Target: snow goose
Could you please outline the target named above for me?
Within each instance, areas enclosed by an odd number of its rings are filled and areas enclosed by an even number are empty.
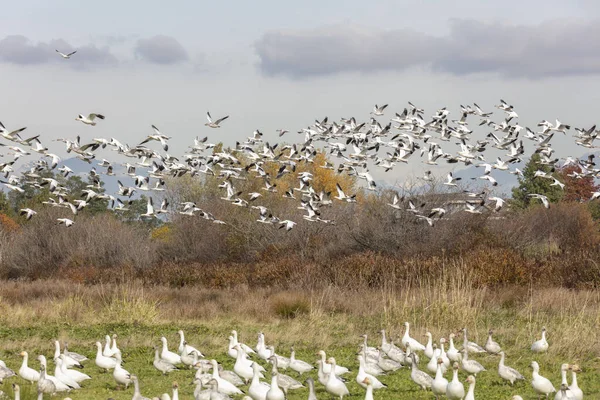
[[[376,376],[382,375],[386,373],[385,372],[378,364],[377,358],[374,360],[365,356],[364,350],[361,349],[358,354],[363,360],[364,361],[364,365],[363,366],[366,372],[371,375]]]
[[[71,52],[66,54],[59,51],[60,50],[55,49],[56,52],[64,59],[70,59],[72,55],[76,54],[77,52],[77,50]]]
[[[545,327],[543,327],[542,330],[542,334],[541,339],[534,342],[531,347],[531,351],[535,352],[536,353],[542,353],[547,351],[549,346],[549,345],[546,339],[546,332],[547,332]]]
[[[419,370],[416,360],[415,354],[413,353],[410,358],[411,362],[411,379],[424,390],[432,387],[433,378],[423,371]]]
[[[312,378],[308,378],[306,381],[307,387],[308,385],[309,391],[308,400],[317,400],[316,394],[315,391],[314,381]]]
[[[436,397],[436,400],[439,400],[440,396],[446,395],[446,390],[448,385],[448,381],[443,375],[442,367],[443,365],[443,360],[440,358],[438,358],[437,363],[437,369],[435,377],[432,382],[431,388],[433,393]]]
[[[304,387],[300,382],[294,379],[287,375],[279,373],[278,368],[278,359],[275,355],[270,357],[268,361],[272,364],[272,373],[278,375],[278,384],[283,390],[287,394],[288,390],[292,390],[299,389]]]
[[[46,372],[46,368],[43,364],[40,368],[40,378],[37,382],[37,388],[38,394],[42,393],[53,394],[58,391],[56,386],[53,380],[48,379]]]
[[[387,354],[391,349],[392,347],[390,343],[388,343],[386,336],[386,331],[383,329],[379,331],[382,336],[381,343],[381,350],[385,353]]]
[[[461,364],[462,368],[468,373],[476,376],[477,374],[486,370],[480,363],[474,360],[468,358],[468,348],[464,348],[462,351]]]
[[[250,361],[245,358],[245,354],[240,345],[236,344],[237,357],[233,369],[235,373],[245,380],[246,384],[251,379],[252,379],[254,375],[254,371],[256,367],[253,367],[254,363]],[[259,377],[264,378],[261,373]]]
[[[505,354],[502,350],[499,354],[501,356],[498,368],[498,373],[501,378],[509,381],[513,385],[515,381],[520,380],[524,380],[524,376],[516,370],[510,367],[505,365]]]
[[[2,383],[4,379],[16,376],[15,372],[6,366],[4,362],[0,361],[0,384]]]
[[[394,344],[392,340],[389,345],[390,346],[386,352],[387,355],[390,359],[399,363],[402,365],[409,365],[408,361],[405,354],[403,350],[395,345]]]
[[[262,375],[258,369],[258,364],[253,363],[253,375],[251,383],[248,389],[248,393],[253,400],[265,400],[268,392],[270,388],[270,385],[264,382],[261,382],[260,379]]]
[[[534,390],[539,396],[544,395],[548,398],[550,393],[557,392],[550,380],[544,377],[539,374],[539,364],[535,361],[531,362],[531,367],[533,370],[532,375],[532,379],[531,383]]]
[[[469,375],[466,380],[466,384],[467,382],[469,384],[469,388],[464,400],[475,400],[474,392],[475,388],[476,380],[474,376],[473,375]]]
[[[211,116],[209,112],[207,112],[206,116],[208,121],[209,122],[204,125],[212,128],[220,128],[220,123],[230,117],[228,116],[226,116],[213,121]]]
[[[270,350],[266,347],[264,334],[261,331],[258,335],[256,350],[257,355],[265,361],[269,359],[269,358],[272,354]]]
[[[55,360],[55,367],[54,376],[60,381],[66,385],[73,389],[79,389],[81,388],[79,384],[73,379],[68,375],[63,372],[61,368],[62,362],[60,358]]]
[[[283,390],[279,387],[278,382],[278,375],[275,371],[272,376],[271,381],[271,385],[266,395],[266,400],[285,400],[285,394]]]
[[[167,340],[164,336],[160,339],[162,343],[162,349],[160,353],[160,358],[167,362],[171,364],[176,365],[181,363],[181,357],[177,354],[168,350],[168,347]]]
[[[366,377],[362,382],[361,386],[366,387],[365,400],[372,400],[374,399],[373,394],[373,386],[369,377]]]
[[[115,367],[117,363],[116,359],[104,356],[102,353],[102,346],[100,342],[96,342],[97,352],[95,360],[95,363],[98,367],[107,371],[114,368]]]
[[[247,354],[254,354],[255,352],[254,350],[245,344],[238,341],[238,334],[236,330],[232,330],[231,333],[231,334],[233,338],[233,345],[237,344],[239,343],[242,348],[245,352]]]
[[[555,400],[574,399],[573,394],[568,386],[567,373],[570,367],[570,364],[561,364],[561,390],[555,394]],[[562,390],[563,386],[567,389]]]
[[[443,370],[444,374],[448,367],[449,368],[451,364],[444,347],[446,342],[446,338],[440,338],[440,356],[443,362]]]
[[[212,380],[216,381],[217,387],[217,391],[226,395],[243,394],[243,392],[230,382],[220,377],[219,372],[218,365],[217,361],[213,359],[211,362],[213,368],[212,375]]]
[[[31,383],[37,382],[40,378],[40,373],[36,370],[28,366],[28,353],[25,351],[21,351],[20,355],[23,359],[22,364],[18,371],[19,376],[25,380]]]
[[[368,335],[364,334],[360,336],[363,338],[363,343],[362,348],[365,353],[366,357],[368,357],[372,359],[377,360],[379,351],[374,347],[372,347],[368,346]]]
[[[139,381],[137,376],[135,375],[131,375],[130,378],[134,385],[134,393],[132,397],[132,400],[150,400],[150,399],[141,395]]]
[[[290,357],[289,368],[297,372],[302,375],[303,373],[308,372],[309,372],[314,369],[314,367],[308,363],[304,361],[296,359],[294,347],[291,347],[291,352]]]
[[[493,354],[499,354],[502,350],[500,345],[492,339],[493,330],[490,329],[488,332],[488,337],[486,342],[484,346],[484,348],[488,353]]]
[[[284,370],[288,368],[289,367],[290,359],[286,357],[276,354],[274,346],[270,345],[268,348],[271,354],[271,357],[275,357],[277,358],[277,362],[278,368],[280,368]]]
[[[449,347],[447,352],[446,353],[448,357],[448,359],[452,362],[458,362],[460,359],[460,354],[457,348],[455,347],[454,342],[454,337],[456,336],[452,332],[449,336]]]
[[[222,391],[220,383],[215,379],[211,379],[208,383],[209,386],[211,391],[210,396],[210,400],[232,400],[232,398],[228,395]]]
[[[433,342],[432,335],[430,332],[426,332],[425,336],[428,338],[427,343],[425,347],[424,353],[429,359],[433,359],[434,357]],[[435,364],[436,363],[438,361],[434,360]]]
[[[14,396],[14,400],[20,400],[20,389],[19,385],[13,383],[12,385]]]
[[[234,372],[228,370],[224,370],[223,366],[219,364],[219,376],[224,379],[228,381],[238,387],[244,385],[246,382],[240,378],[241,377]]]
[[[420,343],[416,340],[410,337],[410,332],[409,334],[410,326],[409,322],[405,322],[404,324],[405,326],[405,330],[404,334],[402,338],[402,345],[406,347],[411,347],[409,348],[413,351],[423,351],[425,350],[425,346]]]
[[[365,372],[365,360],[364,356],[358,356],[357,359],[359,362],[359,367],[358,372],[356,378],[357,383],[364,388],[368,387],[363,381],[368,378],[372,385],[373,389],[379,389],[388,387],[382,383],[374,376]]]
[[[126,389],[127,389],[132,380],[131,378],[132,376],[128,371],[123,368],[122,367],[122,360],[118,359],[114,369],[113,370],[113,377],[115,381],[118,385],[124,385]]]
[[[159,354],[159,350],[156,346],[155,351],[155,355],[153,363],[153,366],[164,375],[177,369],[177,367],[171,363],[166,360],[161,358]]]
[[[88,359],[87,357],[75,352],[69,351],[68,348],[68,343],[64,342],[64,347],[63,354],[64,354],[68,357],[73,359],[79,362],[87,361]]]
[[[192,346],[191,346],[185,341],[184,334],[183,330],[179,330],[178,333],[180,337],[180,342],[178,350],[179,353],[191,354],[193,352],[197,353],[199,357],[204,357],[204,356],[199,350]]]
[[[581,372],[581,370],[579,366],[575,364],[574,365],[570,365],[569,368],[571,370],[572,374],[572,381],[570,386],[569,387],[572,393],[575,400],[582,400],[583,398],[583,391],[579,388],[577,380],[577,372]]]
[[[335,364],[333,364],[326,362],[326,355],[325,351],[321,350],[316,354],[321,357],[323,372],[326,374],[330,374],[332,367],[334,371],[336,376],[344,375],[345,374],[349,372],[349,369],[345,367]]]
[[[336,375],[336,363],[335,358],[331,357],[327,360],[327,364],[331,366],[330,370],[335,372],[329,374],[325,387],[326,391],[335,396],[339,396],[340,400],[342,400],[345,395],[349,395],[349,392],[346,386]]]
[[[379,353],[378,357],[377,364],[384,372],[390,372],[395,371],[401,368],[402,364],[398,362],[391,359],[385,358],[384,357],[384,352],[380,350]]]
[[[65,363],[67,368],[73,367],[82,368],[83,368],[83,366],[80,362],[73,358],[69,356],[66,356],[64,360],[64,364]],[[55,345],[54,360],[56,360],[60,358],[61,353],[60,348],[60,344],[58,340],[54,340]]]
[[[474,353],[485,353],[486,351],[485,349],[476,343],[468,340],[467,335],[467,328],[463,328],[461,331],[463,334],[463,349],[467,349],[469,352]]]
[[[105,335],[105,343],[102,355],[106,357],[114,357],[115,353],[112,348],[111,344],[112,344],[111,338],[109,335]]]
[[[65,384],[54,376],[48,374],[47,369],[47,361],[44,355],[39,355],[37,358],[41,365],[44,371],[46,380],[51,380],[54,385],[56,392],[69,391],[70,387]],[[42,373],[40,370],[40,380],[38,380],[38,386],[42,378]]]
[[[453,400],[461,400],[464,398],[465,394],[464,386],[463,385],[458,378],[458,373],[459,367],[458,363],[455,362],[453,366],[453,376],[452,380],[448,384],[446,390],[446,395],[448,399]]]
[[[86,116],[79,114],[77,118],[75,118],[76,121],[80,121],[85,124],[88,125],[95,126],[96,124],[95,119],[97,118],[101,120],[104,120],[105,118],[102,114],[92,113],[87,116]]]
[[[67,357],[63,354],[61,354],[60,359],[60,364],[61,372],[66,375],[68,376],[76,382],[80,383],[84,381],[92,378],[88,375],[84,373],[80,372],[76,370],[72,370],[67,368],[63,360]]]
[[[181,349],[184,350],[180,353],[180,357],[183,364],[191,368],[191,367],[195,366],[198,362],[198,353],[196,352],[186,353],[186,348],[185,346]],[[184,342],[184,344],[186,343],[188,342]]]
[[[117,334],[113,334],[112,337],[112,341],[111,350],[113,353],[113,357],[117,358],[120,354],[121,356],[121,350],[118,348],[116,340],[117,338]]]

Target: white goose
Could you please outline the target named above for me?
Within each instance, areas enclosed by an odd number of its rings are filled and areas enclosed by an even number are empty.
[[[531,367],[533,370],[532,375],[532,379],[531,383],[534,390],[538,395],[538,397],[545,394],[546,399],[549,397],[550,393],[557,392],[550,380],[544,377],[539,374],[539,364],[535,361],[531,362]]]
[[[455,362],[453,366],[453,376],[452,380],[448,384],[446,390],[446,395],[448,399],[453,400],[461,400],[464,398],[465,394],[464,386],[463,385],[458,378],[458,373],[459,365]]]
[[[346,386],[336,375],[336,363],[335,358],[331,357],[327,360],[327,364],[330,365],[330,369],[334,373],[329,373],[327,383],[326,381],[325,387],[326,391],[335,396],[337,396],[342,400],[345,395],[349,395],[349,392]]]
[[[492,339],[493,330],[490,329],[488,332],[488,337],[486,342],[484,346],[484,348],[488,353],[493,354],[499,354],[502,350],[501,346],[496,342]]]
[[[183,330],[179,330],[178,333],[180,337],[180,343],[178,349],[179,354],[183,353],[188,354],[188,355],[192,353],[197,353],[199,357],[204,357],[204,356],[199,350],[194,347],[189,345],[185,340],[184,334]]]
[[[454,344],[454,339],[455,335],[456,334],[452,333],[449,336],[449,347],[447,352],[446,352],[448,359],[452,362],[458,362],[460,359],[460,354],[457,348],[456,348]]]
[[[436,400],[439,400],[440,396],[442,396],[446,394],[448,384],[448,380],[443,376],[442,365],[443,367],[443,360],[440,358],[438,358],[437,363],[437,369],[435,377],[432,383],[432,393],[436,396]]]
[[[570,364],[561,364],[561,390],[557,392],[555,396],[555,400],[565,400],[570,399],[568,400],[574,399],[573,393],[571,391],[569,387],[567,377],[567,373],[570,367]],[[562,390],[563,387],[567,389]]]
[[[76,121],[80,121],[87,125],[95,126],[96,124],[95,119],[97,118],[101,120],[105,119],[105,118],[102,114],[92,113],[87,116],[86,116],[79,114],[77,118],[75,118]]]
[[[474,392],[476,383],[476,379],[473,375],[469,375],[465,381],[469,384],[469,388],[464,400],[475,400]]]
[[[59,391],[56,386],[53,380],[49,379],[46,373],[46,369],[45,365],[41,365],[40,370],[40,378],[37,382],[38,400],[43,393],[53,394]]]
[[[486,370],[480,363],[474,360],[468,358],[468,349],[469,348],[465,347],[462,352],[463,356],[461,358],[461,366],[467,373],[472,374],[476,376],[477,374]]]
[[[105,343],[102,355],[106,357],[111,357],[112,359],[116,353],[113,349],[111,345],[112,344],[110,335],[105,335]]]
[[[425,336],[428,338],[427,343],[425,347],[424,354],[430,359],[435,358],[433,346],[433,340],[432,335],[430,332],[426,332]],[[436,358],[433,362],[437,363]]]
[[[381,345],[381,350],[385,353],[387,354],[391,349],[391,344],[387,342],[386,333],[387,332],[383,329],[379,331],[382,336]]]
[[[233,330],[232,329],[231,334],[233,338],[233,347],[234,345],[239,343],[242,348],[245,352],[247,354],[254,354],[255,352],[253,349],[245,344],[238,341],[238,334],[236,330]]]
[[[373,385],[371,384],[371,380],[367,377],[363,380],[362,385],[362,386],[366,387],[365,400],[372,400],[374,399],[373,394]]]
[[[278,375],[279,374],[275,373],[272,376],[271,381],[271,385],[266,395],[266,400],[285,400],[285,393],[281,389],[278,384]]]
[[[541,339],[534,342],[531,347],[531,351],[532,351],[536,353],[542,353],[547,351],[549,347],[549,345],[546,339],[546,327],[542,327],[542,334]]]
[[[102,346],[100,342],[96,342],[97,352],[95,360],[95,363],[98,367],[107,371],[115,368],[116,364],[117,364],[117,360],[113,358],[107,357],[102,354]]]
[[[61,368],[61,362],[62,360],[60,358],[55,360],[55,369],[54,374],[57,379],[66,385],[73,389],[79,389],[81,388],[79,384],[73,379],[68,375],[63,372]]]
[[[91,378],[90,376],[84,373],[80,372],[76,370],[72,370],[67,368],[65,362],[64,364],[64,359],[67,357],[63,354],[61,354],[60,359],[60,367],[63,374],[67,375],[76,382],[80,383],[86,380],[90,380]]]
[[[486,351],[485,349],[476,343],[471,341],[468,341],[467,334],[467,328],[464,328],[461,330],[463,334],[463,349],[467,349],[469,352],[474,353],[485,353]]]
[[[402,364],[398,362],[388,358],[384,358],[384,352],[380,350],[379,353],[377,361],[377,365],[385,372],[392,372],[397,370],[401,368]]]
[[[49,380],[53,383],[55,387],[55,391],[58,392],[69,391],[70,387],[65,384],[57,378],[47,373],[47,361],[44,355],[39,355],[37,358],[41,365],[41,369],[44,371],[45,377],[41,370],[40,372],[40,378],[38,381],[38,388],[41,381],[45,378],[45,380]]]
[[[280,355],[275,352],[275,348],[271,345],[272,346],[268,346],[268,350],[270,351],[271,357],[275,357],[277,358],[278,368],[280,368],[284,370],[288,368],[289,367],[290,359],[286,357]]]
[[[83,366],[80,362],[73,358],[67,355],[65,358],[64,363],[65,363],[67,368],[74,367],[83,368]],[[53,359],[55,360],[59,358],[61,354],[60,345],[59,341],[55,339],[54,344],[55,342],[55,350]]]
[[[253,375],[251,383],[248,389],[248,393],[253,400],[266,400],[267,393],[271,386],[265,382],[261,382],[260,379],[262,376],[258,368],[258,364],[253,363]]]
[[[266,347],[264,334],[261,331],[258,335],[257,345],[256,348],[256,352],[259,357],[266,361],[270,358],[272,354],[270,350]]]
[[[212,373],[212,379],[215,380],[218,385],[218,392],[228,395],[243,394],[243,392],[230,382],[220,377],[219,372],[218,365],[217,361],[213,359],[211,362],[213,368]]]
[[[575,400],[582,400],[583,398],[583,391],[579,388],[577,380],[577,372],[581,372],[581,370],[578,365],[574,364],[576,365],[570,365],[569,368],[571,370],[572,374],[572,381],[570,386],[569,387],[572,393]]]
[[[340,376],[345,374],[349,372],[349,369],[345,367],[335,364],[331,364],[327,362],[326,361],[326,355],[325,351],[321,350],[316,354],[321,357],[322,365],[323,372],[326,374],[330,374],[332,367],[334,371],[336,376]]]
[[[308,400],[317,400],[317,399],[315,391],[314,381],[312,378],[308,378],[306,381],[306,383],[309,389],[309,393]]]
[[[410,337],[410,332],[409,334],[410,326],[409,322],[404,322],[405,327],[405,331],[401,341],[402,345],[406,347],[410,347],[411,350],[416,351],[425,351],[425,346],[420,343],[416,340]]]
[[[161,339],[162,345],[162,349],[160,353],[160,358],[166,361],[171,364],[176,365],[181,363],[181,357],[177,354],[173,352],[168,350],[168,348],[167,339],[163,336]]]
[[[122,362],[119,358],[115,367],[113,370],[113,377],[116,383],[120,385],[124,385],[126,389],[127,389],[129,385],[132,381],[131,376],[131,374],[121,366]]]
[[[29,381],[31,383],[37,382],[40,378],[40,372],[28,366],[28,352],[24,351],[20,353],[23,358],[22,364],[18,371],[19,376],[25,380]]]
[[[236,361],[233,368],[233,371],[247,382],[254,377],[254,371],[256,367],[253,367],[254,363],[249,360],[245,358],[245,354],[238,343],[236,346],[237,356]],[[265,378],[261,373],[258,377]]]
[[[308,372],[309,372],[314,369],[314,367],[308,363],[304,361],[296,359],[294,347],[291,347],[291,353],[290,357],[289,368],[297,372],[302,375],[303,373]]]
[[[300,382],[294,379],[287,375],[279,373],[278,368],[278,358],[275,356],[271,356],[268,361],[272,364],[272,374],[276,374],[278,378],[277,380],[278,384],[283,390],[287,394],[288,390],[293,389],[291,390],[298,389],[305,387]]]
[[[520,380],[524,380],[524,376],[516,370],[510,367],[505,365],[505,354],[502,350],[499,354],[501,356],[498,368],[498,373],[501,378],[509,381],[513,385],[515,381]]]
[[[155,356],[153,362],[153,366],[164,375],[175,370],[177,370],[177,367],[171,363],[166,360],[161,358],[159,354],[159,349],[155,347]]]
[[[365,372],[365,360],[363,356],[358,356],[357,359],[359,362],[359,367],[358,372],[356,378],[357,383],[361,386],[366,389],[367,387],[363,381],[367,378],[370,380],[373,389],[380,389],[388,387],[382,383],[374,376]]]
[[[131,381],[133,382],[134,386],[134,393],[132,397],[132,400],[150,400],[150,399],[141,395],[138,377],[135,375],[131,375]]]
[[[441,358],[441,349],[438,349],[437,346],[433,349],[433,355],[430,359],[426,366],[427,370],[432,373],[436,373],[438,368],[438,364],[437,362],[438,358]],[[445,368],[444,371],[445,373]]]

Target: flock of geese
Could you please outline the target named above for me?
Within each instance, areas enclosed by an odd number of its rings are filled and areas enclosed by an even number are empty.
[[[539,154],[539,164],[552,168],[573,165],[572,178],[597,177],[600,172],[595,166],[593,154],[584,159],[556,157],[551,142],[555,134],[565,135],[572,127],[557,120],[554,124],[545,120],[538,123],[540,131],[536,132],[517,123],[519,117],[514,107],[503,100],[496,107],[504,115],[500,121],[492,120],[492,111],[483,111],[477,104],[461,106],[460,119],[451,119],[449,110],[444,107],[425,120],[424,110],[411,103],[385,123],[381,121],[388,105],[374,106],[369,122],[358,122],[354,117],[331,121],[326,117],[299,131],[302,140],[286,144],[264,142],[262,132],[257,129],[242,142],[237,141],[234,148],[220,148],[206,137],[196,138],[185,154],[177,157],[168,153],[170,136],[151,124],[152,133],[135,145],[126,144],[116,138],[94,137],[87,132],[82,137],[57,139],[65,144],[66,152],[91,165],[88,177],[90,184],[82,193],[70,193],[56,176],[67,177],[74,172],[43,144],[41,135],[24,138],[23,133],[26,128],[8,129],[0,122],[0,136],[12,144],[2,144],[13,158],[0,163],[1,182],[8,190],[22,192],[29,186],[39,189],[47,186],[51,196],[43,205],[65,209],[65,215],[56,221],[68,227],[73,226],[77,214],[95,201],[106,200],[110,209],[119,212],[128,210],[134,195],[147,194],[146,213],[140,213],[139,218],[156,218],[176,214],[201,217],[216,224],[228,224],[209,212],[210,205],[185,200],[173,206],[163,195],[169,178],[210,175],[221,178],[222,201],[258,213],[257,222],[274,226],[288,231],[297,226],[298,220],[273,215],[273,211],[259,203],[267,196],[280,196],[299,203],[298,208],[304,211],[302,220],[314,223],[335,224],[334,220],[326,218],[326,209],[336,203],[356,203],[357,195],[337,183],[335,194],[313,188],[314,173],[296,171],[297,167],[304,164],[348,174],[366,183],[366,189],[376,191],[379,187],[370,171],[375,167],[387,172],[399,165],[420,160],[429,167],[441,164],[474,165],[483,169],[482,175],[475,179],[486,186],[481,190],[467,191],[469,199],[464,202],[464,212],[475,214],[500,211],[507,205],[503,198],[490,195],[500,173],[523,176],[522,170],[514,166],[524,161],[526,140],[534,146],[530,154]],[[396,193],[387,205],[432,226],[449,212],[445,204],[427,204]],[[599,131],[592,127],[575,129],[574,142],[580,146],[592,149]],[[109,122],[101,113],[79,114],[75,120],[91,127]],[[564,190],[565,185],[550,172],[538,169],[534,179],[551,181],[551,185]],[[246,193],[236,188],[236,183],[251,179],[260,180],[261,190]],[[101,179],[101,175],[118,177],[118,193],[105,193]],[[288,191],[277,188],[278,180],[289,174],[295,175],[299,184]],[[462,178],[449,171],[442,185],[459,192]],[[214,119],[208,112],[206,128],[220,129],[230,116]],[[97,157],[103,149],[112,149],[118,155],[108,159],[125,158],[124,164]],[[488,132],[477,139],[469,122],[474,118],[478,119],[477,125]],[[529,193],[530,197],[550,208],[549,199],[542,193]],[[18,159],[36,156],[21,173],[15,164]],[[317,151],[326,151],[329,160],[315,166]],[[20,212],[25,219],[34,218],[38,211],[24,207]],[[436,179],[428,169],[422,178],[425,183]],[[279,129],[278,136],[290,137],[289,130]],[[160,205],[154,203],[153,195],[163,197]],[[590,200],[600,197],[598,193],[590,193]],[[270,172],[269,165],[276,165],[276,173]],[[445,142],[454,142],[455,146],[447,145],[441,146]],[[159,144],[158,149],[152,149],[152,143]]]
[[[308,400],[317,400],[316,383],[321,384],[330,396],[341,399],[350,394],[346,384],[347,379],[354,379],[364,390],[364,400],[372,400],[376,397],[386,398],[386,375],[407,373],[416,387],[432,392],[435,399],[474,400],[477,394],[476,381],[477,374],[491,374],[480,362],[470,357],[488,354],[498,356],[497,373],[500,379],[511,387],[525,378],[522,373],[506,365],[506,356],[501,345],[494,341],[492,329],[483,347],[468,339],[466,328],[445,338],[439,338],[439,346],[430,333],[426,333],[427,341],[424,345],[410,335],[410,325],[406,321],[404,333],[398,344],[387,340],[385,331],[381,329],[381,344],[377,347],[369,347],[367,334],[362,336],[357,355],[356,369],[352,370],[337,363],[334,357],[328,357],[323,349],[317,352],[318,360],[313,364],[296,358],[293,346],[289,357],[276,353],[274,346],[267,346],[264,333],[258,333],[257,345],[253,348],[239,341],[237,331],[231,331],[227,353],[235,362],[232,370],[226,370],[214,359],[208,360],[202,352],[187,342],[183,331],[179,331],[179,344],[176,352],[169,350],[167,338],[161,337],[161,346],[156,346],[153,367],[163,375],[178,369],[193,370],[194,400],[225,400],[237,395],[244,396],[244,400],[285,400],[288,392],[308,389]],[[65,343],[61,352],[59,341],[55,341],[54,364],[54,375],[49,374],[46,356],[38,355],[39,369],[30,368],[27,351],[20,352],[23,361],[16,373],[0,361],[0,381],[17,375],[26,381],[37,385],[38,399],[42,399],[43,395],[80,389],[91,376],[76,370],[89,360],[86,356],[70,351]],[[133,400],[148,400],[142,395],[138,376],[124,369],[121,351],[117,345],[117,335],[106,335],[104,346],[98,341],[94,363],[100,370],[111,371],[116,384],[126,389],[133,384]],[[531,388],[539,398],[547,398],[555,392],[555,400],[582,400],[584,395],[577,382],[578,365],[565,363],[560,366],[562,381],[557,390],[550,380],[542,376],[538,362],[531,361]],[[549,346],[544,327],[540,339],[531,344],[531,352],[535,354],[547,352]],[[179,400],[178,386],[174,382],[171,394],[160,395],[161,400]],[[20,387],[13,383],[15,400],[20,400]],[[456,335],[462,336],[462,347],[455,343]],[[271,372],[269,381],[265,383],[266,366]],[[459,377],[459,373],[468,375],[463,382]],[[303,379],[304,374],[310,374],[316,378]],[[514,395],[511,400],[523,400],[519,395]],[[519,384],[519,390],[525,390],[525,386]],[[293,376],[282,373],[289,370]],[[569,372],[572,379],[568,383]]]

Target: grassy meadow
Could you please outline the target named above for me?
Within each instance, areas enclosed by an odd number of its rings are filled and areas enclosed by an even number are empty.
[[[46,354],[52,371],[53,338],[68,342],[70,349],[91,357],[83,370],[93,378],[83,383],[83,389],[58,396],[79,399],[130,399],[134,389],[117,389],[111,374],[100,371],[94,364],[95,343],[116,332],[127,370],[140,376],[142,395],[153,397],[171,391],[172,382],[179,382],[180,398],[191,398],[193,371],[182,370],[163,376],[152,366],[153,346],[159,345],[159,337],[166,336],[172,349],[178,345],[177,329],[184,329],[188,342],[232,370],[234,361],[226,355],[228,333],[235,328],[245,343],[254,347],[258,331],[265,332],[267,344],[274,344],[278,353],[288,356],[290,346],[296,346],[297,358],[311,362],[316,360],[315,352],[323,348],[341,364],[351,369],[348,386],[352,398],[363,398],[365,391],[355,383],[356,353],[361,342],[359,335],[366,333],[372,346],[380,344],[379,330],[385,328],[391,338],[401,337],[403,321],[412,322],[411,336],[425,342],[424,332],[430,331],[436,339],[467,326],[471,339],[483,345],[489,328],[495,329],[495,339],[507,352],[507,364],[521,371],[528,380],[512,387],[501,380],[496,373],[499,356],[474,355],[488,370],[478,376],[476,390],[477,399],[508,399],[516,393],[527,399],[537,398],[530,386],[530,361],[535,360],[541,364],[541,373],[552,380],[557,388],[560,383],[560,364],[577,362],[583,371],[577,376],[587,398],[600,398],[600,337],[597,330],[600,325],[600,292],[591,290],[543,289],[516,287],[497,289],[473,289],[466,276],[399,289],[349,290],[330,288],[311,291],[286,291],[240,288],[223,290],[190,287],[176,288],[135,284],[84,286],[62,281],[0,282],[0,358],[16,371],[21,363],[20,352],[24,350],[30,353],[30,366],[37,367],[36,354]],[[381,378],[390,388],[374,393],[377,399],[432,399],[432,392],[422,392],[410,379],[409,369],[405,368]],[[549,353],[534,356],[529,350],[530,344],[539,337],[542,326],[548,327]],[[35,398],[35,388],[20,378],[9,378],[0,389],[12,397],[11,383],[20,383],[23,399]],[[290,393],[289,399],[307,398],[307,389]],[[317,397],[329,399],[330,395],[317,382]],[[297,377],[292,370],[286,374]],[[424,361],[419,367],[426,369]]]

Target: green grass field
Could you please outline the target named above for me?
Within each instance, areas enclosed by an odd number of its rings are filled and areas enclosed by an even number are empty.
[[[170,391],[172,382],[179,382],[180,398],[192,398],[194,386],[192,382],[195,371],[187,370],[176,371],[165,377],[152,367],[153,353],[151,345],[158,344],[160,335],[166,335],[173,347],[178,343],[177,328],[171,324],[147,326],[137,324],[76,326],[66,324],[41,326],[33,328],[0,329],[0,346],[4,349],[0,353],[0,357],[16,371],[21,363],[17,338],[21,338],[23,343],[38,344],[24,349],[30,353],[30,359],[39,354],[45,354],[50,360],[53,353],[52,339],[58,337],[69,339],[70,349],[91,357],[82,371],[92,376],[92,380],[83,383],[83,389],[66,394],[58,394],[60,398],[69,396],[74,400],[83,399],[130,399],[134,389],[117,389],[111,373],[100,371],[94,364],[94,342],[108,332],[117,332],[121,338],[119,344],[122,349],[126,369],[140,377],[142,394],[151,398]],[[516,393],[527,399],[536,399],[528,381],[519,383],[512,387],[501,380],[496,373],[498,356],[485,355],[476,357],[488,370],[478,376],[476,390],[476,399],[508,399]],[[196,345],[210,357],[215,358],[228,369],[232,369],[234,361],[226,355],[228,331],[215,330],[210,326],[199,324],[181,327],[187,331],[187,341]],[[529,379],[531,374],[528,366],[533,358],[542,365],[542,374],[552,380],[557,388],[560,383],[559,367],[565,360],[551,351],[547,354],[534,357],[527,349],[508,347],[507,364],[519,369]],[[410,372],[406,367],[380,379],[390,388],[375,392],[376,399],[432,399],[432,393],[420,390],[410,379]],[[341,365],[351,368],[350,380],[347,385],[353,398],[364,398],[364,390],[356,384],[354,379],[357,368],[356,347],[347,345],[332,346],[327,347],[328,354],[335,357]],[[600,398],[599,360],[595,357],[578,359],[584,371],[577,376],[587,398]],[[22,399],[36,398],[35,387],[17,377],[6,380],[0,389],[12,397],[11,383],[18,383],[22,389]],[[320,350],[298,336],[296,346],[298,358],[312,362],[316,359],[315,352]],[[248,339],[260,330],[286,332],[286,321],[270,327],[260,326],[251,327],[245,326],[242,332],[250,345],[255,343]],[[307,389],[291,392],[289,399],[302,399],[307,397]],[[319,398],[332,398],[317,382],[317,394]],[[210,347],[206,344],[215,342],[214,338],[222,338],[222,346]],[[316,378],[316,372],[305,376],[301,379],[291,370],[286,373],[301,380],[309,376]],[[289,325],[295,325],[302,321],[294,320]],[[290,326],[294,335],[298,327]],[[29,365],[38,366],[34,358]],[[462,372],[460,376],[463,381],[467,376]],[[420,368],[425,369],[425,364],[422,360]],[[286,351],[281,347],[281,353],[285,355]],[[501,344],[503,337],[497,337]],[[449,371],[446,378],[452,378]],[[357,336],[357,345],[361,342]]]

